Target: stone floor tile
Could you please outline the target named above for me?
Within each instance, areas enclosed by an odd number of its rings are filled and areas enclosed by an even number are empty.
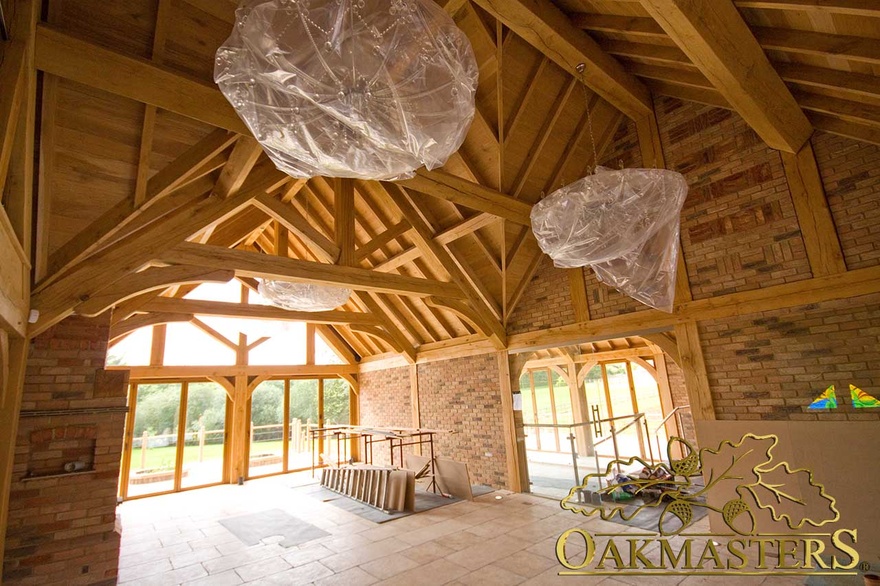
[[[527,547],[531,544],[522,540],[503,535],[494,539],[488,540],[475,546],[457,552],[446,557],[445,559],[467,568],[472,571],[506,557]]]
[[[222,554],[215,548],[203,548],[173,556],[169,559],[173,568],[177,569],[221,557]]]
[[[315,586],[369,586],[377,582],[376,578],[358,567],[354,567],[344,571],[315,581]]]
[[[411,545],[417,545],[425,542],[430,541],[458,532],[468,529],[470,526],[455,519],[442,521],[407,533],[403,533],[397,536],[397,538]]]
[[[164,535],[160,533],[160,540],[164,548],[173,545],[201,539],[205,538],[207,536],[200,530],[190,530],[180,533]]]
[[[507,570],[524,578],[531,578],[551,568],[560,567],[557,560],[535,554],[525,550],[521,550],[507,557],[496,561],[494,564],[502,567]]]
[[[419,564],[412,559],[402,556],[388,556],[362,564],[359,567],[371,575],[379,579],[386,579],[408,570],[419,566]]]
[[[308,584],[333,575],[333,571],[323,565],[319,562],[310,562],[310,563],[278,573],[269,576],[260,580],[260,584],[287,586],[300,585]]]
[[[493,564],[490,564],[459,578],[458,581],[465,585],[474,586],[512,586],[524,582],[525,578]]]
[[[404,556],[420,564],[426,564],[438,559],[443,558],[457,551],[444,544],[445,539],[436,541],[430,541],[410,548],[402,552]]]
[[[235,586],[243,583],[239,575],[233,570],[228,570],[228,571],[208,576],[194,581],[184,582],[184,586]]]
[[[124,568],[141,565],[152,562],[165,561],[176,555],[192,552],[192,550],[187,543],[182,543],[167,547],[162,547],[151,549],[128,555],[124,555],[120,556],[119,568]]]
[[[397,538],[393,537],[379,542],[372,542],[334,555],[321,560],[327,567],[337,572],[356,566],[402,551],[408,548],[407,543],[401,541]]]
[[[235,571],[241,578],[245,582],[250,582],[281,572],[285,571],[291,568],[290,564],[280,557],[271,557],[247,565],[236,567]]]
[[[142,564],[123,567],[120,566],[118,573],[118,582],[121,584],[171,571],[173,569],[168,559],[161,559],[147,562]]]
[[[297,547],[289,548],[287,552],[281,554],[281,557],[293,567],[295,567],[306,564],[310,562],[317,561],[335,555],[335,552],[318,543],[314,543]]]
[[[455,580],[468,573],[468,569],[443,559],[439,559],[429,564],[412,569],[378,583],[382,586],[412,586],[417,584],[421,586],[439,586]]]

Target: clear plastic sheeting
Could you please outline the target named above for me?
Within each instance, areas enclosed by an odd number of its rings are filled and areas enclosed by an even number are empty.
[[[274,305],[288,310],[314,312],[332,310],[345,304],[351,295],[351,289],[307,283],[298,283],[270,280],[261,280],[258,289],[260,294]]]
[[[236,23],[231,35],[217,51],[214,78],[227,98],[279,169],[295,178],[321,176],[384,180],[409,177],[422,165],[430,169],[442,166],[462,143],[474,116],[478,71],[473,51],[466,36],[433,0],[244,0],[236,13]]]
[[[556,267],[563,268],[591,266],[600,280],[646,305],[669,312],[673,307],[680,224],[680,212],[689,190],[685,179],[680,173],[661,169],[626,169],[615,171],[599,167],[596,173],[558,190],[534,206],[531,213],[532,229],[542,250],[552,258]]]

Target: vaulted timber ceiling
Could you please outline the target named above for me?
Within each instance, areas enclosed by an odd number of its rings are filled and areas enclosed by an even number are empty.
[[[480,69],[476,119],[463,146],[444,168],[395,183],[289,178],[273,168],[212,82],[213,54],[233,25],[235,4],[227,0],[49,0],[37,34],[36,65],[43,73],[40,91],[37,283],[31,302],[42,315],[31,331],[36,334],[73,312],[92,316],[112,309],[116,332],[207,313],[236,315],[249,310],[193,304],[180,299],[198,283],[236,278],[252,288],[258,275],[347,285],[357,292],[345,307],[313,318],[328,336],[361,356],[398,352],[413,360],[418,350],[480,340],[499,349],[505,346],[505,325],[542,257],[528,227],[529,208],[544,194],[584,175],[594,165],[587,106],[600,159],[623,119],[652,119],[652,95],[666,95],[737,110],[769,146],[796,153],[815,128],[880,144],[880,6],[869,0],[556,0],[449,0],[441,3],[471,40]],[[286,318],[302,320],[310,317],[292,313]]]

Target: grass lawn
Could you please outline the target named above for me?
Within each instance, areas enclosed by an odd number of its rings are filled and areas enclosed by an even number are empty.
[[[166,447],[148,448],[146,455],[146,468],[173,467],[176,456],[176,446],[167,446]],[[283,449],[283,440],[256,442],[251,446],[251,455],[270,453],[281,454]],[[223,459],[223,444],[206,444],[204,448],[203,457],[205,461]],[[184,446],[184,463],[198,462],[198,446]],[[132,470],[141,470],[141,457],[142,452],[140,448],[135,448],[132,454]]]

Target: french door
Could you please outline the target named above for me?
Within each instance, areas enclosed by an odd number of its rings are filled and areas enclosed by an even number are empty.
[[[132,383],[131,387],[119,494],[125,499],[161,494],[222,483],[225,479],[226,441],[229,404],[225,390],[214,382],[176,382]]]

